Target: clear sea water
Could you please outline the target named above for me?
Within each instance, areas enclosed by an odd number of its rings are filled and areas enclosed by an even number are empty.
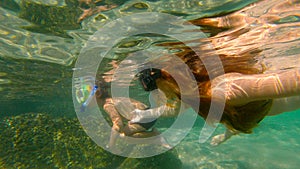
[[[104,151],[89,139],[79,126],[73,104],[72,95],[72,75],[76,60],[89,37],[106,24],[120,17],[140,12],[163,12],[179,16],[187,20],[224,15],[243,8],[256,1],[228,0],[224,1],[218,0],[172,0],[168,1],[158,0],[132,0],[128,1],[116,0],[105,0],[94,4],[98,6],[115,4],[115,8],[101,12],[97,12],[78,23],[78,19],[82,13],[78,0],[1,0],[0,5],[0,128],[0,168],[147,168],[216,169],[231,168],[246,169],[258,168],[271,169],[277,168],[292,169],[300,168],[300,110],[267,117],[254,130],[253,134],[241,134],[216,147],[211,146],[208,142],[202,144],[198,142],[200,130],[204,122],[199,116],[193,128],[184,140],[172,150],[159,156],[143,159],[129,159],[118,157]],[[136,37],[120,44],[116,45],[113,56],[115,61],[120,61],[127,53],[150,47],[154,42],[169,41],[166,37],[150,37],[146,41],[144,37]],[[291,1],[288,3],[298,9],[298,15],[287,17],[279,23],[284,28],[278,31],[285,31],[285,23],[292,23],[295,30],[299,30],[299,1]],[[294,58],[299,58],[299,34],[293,34],[294,39],[285,44],[291,47],[284,53]],[[266,56],[272,49],[272,53],[279,53],[276,49],[284,49],[280,44],[275,44],[264,47]],[[131,90],[131,95],[137,99],[142,98],[144,93],[141,89]],[[103,64],[98,68],[101,73],[109,71],[112,67],[108,64]],[[159,121],[158,130],[165,130],[163,123],[170,123],[167,119]],[[224,129],[220,124],[214,134],[222,133]],[[278,1],[272,0],[269,8]],[[88,6],[81,5],[86,10]]]

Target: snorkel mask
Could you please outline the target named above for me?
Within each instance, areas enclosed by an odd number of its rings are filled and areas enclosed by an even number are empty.
[[[161,70],[154,68],[148,68],[150,69],[145,69],[141,71],[138,75],[140,81],[145,91],[152,91],[156,89],[157,89],[156,80],[156,79],[161,77]]]

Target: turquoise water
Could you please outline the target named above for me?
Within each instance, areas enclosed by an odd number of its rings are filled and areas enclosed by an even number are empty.
[[[223,15],[242,8],[255,1],[228,0],[224,1],[214,0],[198,1],[194,0],[178,1],[160,1],[156,0],[142,1],[105,1],[97,3],[98,6],[115,4],[115,8],[101,12],[97,12],[78,23],[78,19],[83,12],[77,0],[2,0],[0,4],[0,116],[1,145],[0,150],[0,168],[159,168],[181,168],[185,169],[212,168],[236,168],[240,169],[263,168],[298,168],[300,159],[299,155],[300,147],[300,130],[299,111],[292,112],[266,117],[254,131],[251,135],[241,134],[216,147],[211,146],[208,142],[202,144],[198,142],[200,130],[204,122],[199,116],[193,128],[184,140],[172,150],[155,157],[143,159],[129,159],[116,156],[106,152],[89,139],[80,126],[75,114],[72,97],[72,79],[73,69],[78,56],[90,36],[106,24],[117,18],[139,12],[165,12],[190,20],[198,18]],[[145,38],[139,36],[118,44],[110,56],[119,61],[126,57],[126,53],[146,48],[157,42],[170,41],[167,37],[153,36]],[[290,48],[284,51],[285,46],[276,43],[263,46],[265,56],[272,59],[271,55],[280,52],[292,58],[299,58],[299,50],[297,37],[300,34],[295,34],[293,39],[287,43]],[[300,19],[296,16],[283,18],[277,24],[283,24],[282,32],[286,31],[284,23],[297,23]],[[105,61],[99,68],[99,72],[103,73],[111,70],[110,60]],[[133,88],[131,96],[137,99],[141,98],[146,94],[140,89]],[[158,130],[165,130],[165,124],[173,122],[163,118],[158,125]],[[214,134],[222,133],[224,129],[220,124]],[[280,36],[274,34],[280,30],[275,30],[272,35],[280,41]],[[270,1],[270,9],[277,1]],[[158,51],[163,49],[152,47]],[[296,31],[299,26],[293,26]],[[261,8],[257,7],[258,14]],[[89,8],[81,5],[82,8]]]
[[[263,168],[267,169],[272,168],[297,168],[299,165],[299,158],[297,155],[299,152],[299,111],[283,114],[276,116],[268,117],[261,123],[259,127],[255,129],[253,134],[249,135],[242,134],[233,138],[221,145],[216,147],[212,147],[207,144],[199,144],[197,141],[199,128],[195,127],[188,138],[177,147],[179,152],[184,152],[182,156],[183,160],[189,168]],[[222,132],[224,128],[220,127],[216,132]]]

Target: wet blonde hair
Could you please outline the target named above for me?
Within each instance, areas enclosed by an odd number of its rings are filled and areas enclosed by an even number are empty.
[[[184,91],[184,93],[181,92],[176,82],[166,71],[162,71],[162,77],[157,80],[158,86],[166,85],[169,87],[160,87],[161,90],[165,92],[167,96],[175,96],[179,98],[184,94],[186,99],[186,97],[190,97],[191,99],[189,103],[199,115],[206,119],[208,114],[211,102],[211,82],[209,77],[208,72],[200,58],[190,49],[184,47],[181,52],[176,54],[190,69],[196,80],[198,85],[198,90],[200,97],[200,106],[196,108],[193,104],[196,95],[195,90],[190,93]],[[245,133],[251,133],[253,128],[266,116],[272,104],[272,100],[262,100],[260,101],[256,101],[240,106],[232,106],[225,103],[225,108],[222,116],[221,121],[227,128],[233,131],[239,131]],[[257,67],[257,62],[254,57],[261,51],[257,49],[254,49],[241,53],[237,56],[238,55],[218,55],[223,67],[215,66],[213,70],[216,77],[223,74],[221,72],[228,73],[255,74],[263,73],[264,69],[263,65]],[[200,57],[214,57],[214,55],[207,52],[206,54]],[[171,48],[174,48],[174,44],[163,44],[166,46],[171,46]],[[187,77],[183,76],[180,78],[184,79]]]

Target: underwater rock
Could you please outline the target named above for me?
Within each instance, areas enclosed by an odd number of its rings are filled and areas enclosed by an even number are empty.
[[[0,121],[1,142],[0,147],[0,168],[76,168],[140,168],[138,169],[145,168],[180,168],[181,162],[178,158],[174,150],[172,150],[160,155],[143,159],[134,159],[117,156],[110,153],[95,144],[85,133],[77,119],[58,118],[54,119],[44,114],[39,114],[29,113],[27,114],[5,118]]]
[[[173,151],[167,152],[153,157],[138,159],[127,158],[119,167],[121,169],[130,169],[134,168],[139,169],[181,169],[182,167],[182,162],[178,159],[177,154],[173,154],[174,150]]]

